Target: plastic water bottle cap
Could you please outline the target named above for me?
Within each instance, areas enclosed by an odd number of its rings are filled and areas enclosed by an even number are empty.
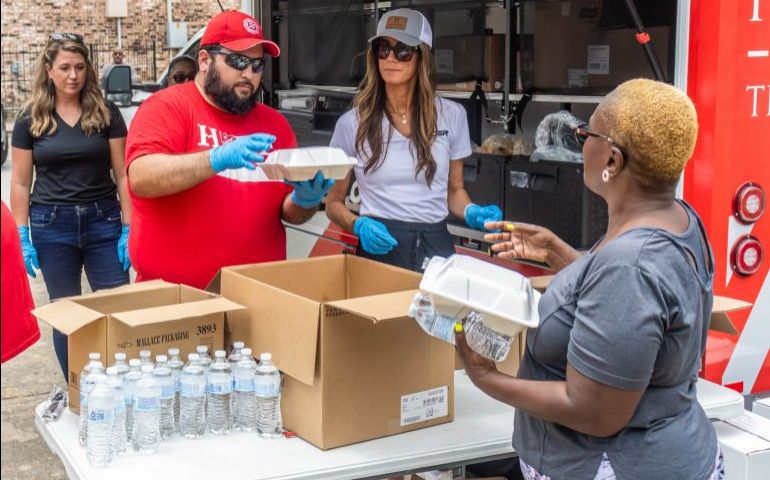
[[[188,360],[190,361],[195,360],[199,360],[200,357],[199,354],[195,353],[191,353],[189,354],[188,355]]]
[[[244,357],[248,357],[252,355],[252,349],[250,348],[243,348],[241,352],[242,356]]]
[[[156,355],[156,363],[160,363],[165,362],[167,361],[167,357],[166,355],[158,354],[160,355]]]
[[[112,366],[106,369],[106,372],[108,376],[117,376],[118,374],[118,370],[116,367]]]
[[[89,353],[89,359],[92,360],[100,360],[101,356],[100,357],[100,353],[96,352],[91,352],[93,353]]]
[[[126,353],[124,352],[117,352],[119,353],[115,353],[114,358],[119,361],[125,361],[126,359]]]
[[[179,355],[179,349],[177,348],[170,348],[168,349],[168,353],[170,356],[174,356]]]
[[[236,342],[234,342],[233,345],[235,349],[243,349],[245,345],[244,342],[238,341]]]
[[[140,357],[149,357],[151,356],[151,352],[148,350],[141,350],[139,353]]]
[[[215,351],[215,357],[218,358],[225,358],[226,356],[226,352],[223,350],[219,350]]]
[[[140,366],[141,365],[141,361],[138,359],[133,358],[135,359],[130,359],[128,363],[129,363],[129,366],[134,367]]]
[[[208,346],[204,345],[199,345],[196,349],[196,351],[200,354],[204,354],[208,352]]]
[[[269,353],[264,353],[260,354],[260,360],[263,361],[269,361],[272,359],[272,355]]]
[[[142,373],[152,373],[153,369],[154,368],[150,365],[143,365],[141,368]]]

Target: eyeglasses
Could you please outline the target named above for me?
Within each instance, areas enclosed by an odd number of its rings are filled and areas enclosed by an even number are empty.
[[[574,133],[576,141],[582,146],[584,145],[588,137],[594,137],[603,139],[609,142],[613,146],[619,149],[624,156],[624,157],[628,157],[626,150],[615,142],[611,137],[601,134],[594,132],[589,129],[587,124],[582,124],[574,129]]]
[[[246,69],[250,65],[253,73],[257,74],[262,73],[265,63],[264,57],[254,58],[248,57],[248,56],[236,53],[224,52],[217,50],[208,50],[212,54],[219,54],[225,56],[225,63],[229,66],[237,70],[242,71]]]
[[[55,41],[59,42],[68,40],[76,42],[83,44],[84,40],[82,35],[71,33],[67,33],[53,32],[49,37],[49,41]]]
[[[196,73],[193,71],[186,73],[182,71],[179,71],[174,73],[171,77],[176,83],[184,83],[188,81],[194,80]]]
[[[372,49],[377,55],[379,59],[384,60],[388,58],[392,50],[394,52],[394,56],[397,61],[406,62],[411,60],[418,49],[418,47],[409,46],[401,42],[397,42],[393,47],[387,41],[378,41],[372,43]]]

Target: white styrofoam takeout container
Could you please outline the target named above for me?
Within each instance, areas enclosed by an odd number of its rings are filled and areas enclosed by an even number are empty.
[[[320,169],[324,178],[344,179],[353,166],[357,163],[357,159],[348,157],[343,150],[335,147],[309,147],[305,148],[284,149],[271,152],[264,162],[258,165],[270,180],[304,181],[312,179]]]
[[[541,294],[532,288],[529,279],[519,273],[469,256],[453,255],[446,259],[439,257],[433,257],[427,266],[420,285],[420,290],[431,295],[435,309],[442,313],[462,318],[472,311],[483,314],[483,323],[494,330],[505,335],[514,336],[526,328],[538,327],[539,322],[538,305]]]

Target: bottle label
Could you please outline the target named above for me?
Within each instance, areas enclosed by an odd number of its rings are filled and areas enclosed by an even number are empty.
[[[434,389],[402,396],[400,410],[401,411],[400,424],[402,427],[408,425],[430,420],[448,415],[448,387],[445,386]]]
[[[245,378],[235,378],[235,390],[241,392],[254,392],[255,388],[255,382],[253,377],[249,377]]]
[[[182,396],[191,397],[197,397],[204,396],[205,394],[206,385],[202,383],[190,383],[182,382],[180,392]]]
[[[132,395],[126,395],[124,398],[125,406],[128,407],[133,407],[135,402],[134,396]]]
[[[94,409],[89,411],[88,418],[90,422],[103,423],[110,423],[114,422],[114,411],[105,409]]]
[[[255,384],[255,391],[257,396],[262,397],[274,397],[280,395],[280,380],[275,377],[262,377],[257,380]]]
[[[208,392],[212,394],[226,394],[231,393],[232,389],[232,385],[230,381],[219,383],[221,382],[212,383],[208,384]]]
[[[136,397],[135,409],[140,412],[151,412],[160,409],[160,397]]]
[[[175,386],[172,382],[171,384],[162,386],[162,397],[163,399],[167,399],[171,398],[175,396],[176,390]]]

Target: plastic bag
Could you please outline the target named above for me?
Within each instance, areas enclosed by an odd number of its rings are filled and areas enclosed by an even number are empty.
[[[57,386],[54,386],[48,398],[46,408],[42,415],[45,422],[58,421],[64,409],[68,403],[68,393]]]
[[[535,135],[535,150],[531,156],[531,161],[549,160],[583,163],[582,147],[577,141],[574,134],[575,128],[586,123],[568,111],[560,111],[555,113],[547,115],[539,124]]]
[[[507,133],[490,135],[476,151],[498,155],[531,155],[533,146],[520,137]]]

